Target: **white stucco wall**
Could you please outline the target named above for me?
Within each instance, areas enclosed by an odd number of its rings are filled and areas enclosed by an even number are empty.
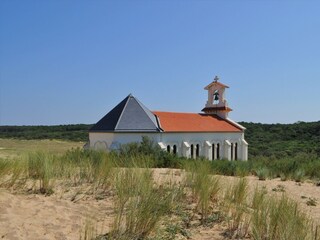
[[[168,132],[164,133],[109,133],[89,132],[90,148],[97,149],[102,149],[106,150],[115,149],[121,146],[121,144],[126,144],[132,142],[140,142],[143,136],[147,136],[165,150],[169,144],[171,152],[173,151],[173,147],[175,144],[178,156],[190,157],[196,158],[196,151],[195,146],[199,145],[199,155],[211,160],[212,160],[213,143],[217,152],[217,145],[219,145],[219,158],[221,159],[236,160],[231,158],[231,156],[235,157],[237,155],[237,160],[247,160],[248,153],[248,144],[245,142],[243,133],[232,133],[228,132],[224,133],[172,133]],[[231,142],[234,147],[237,142],[237,154],[235,154],[235,149],[233,150],[233,154],[231,154]],[[191,156],[191,152],[192,144],[194,148],[193,156]],[[217,157],[217,153],[215,153],[215,157]]]
[[[113,147],[115,148],[123,144],[127,144],[133,142],[140,142],[142,138],[142,136],[146,136],[148,137],[155,142],[159,142],[159,133],[142,133],[144,134],[138,133],[116,133],[90,132],[89,134],[90,148],[98,149],[97,148],[97,146],[102,142],[106,144],[106,149],[104,150],[109,150]]]

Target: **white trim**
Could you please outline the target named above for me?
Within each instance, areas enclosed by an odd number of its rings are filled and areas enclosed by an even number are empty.
[[[166,150],[166,147],[163,142],[158,142],[159,147],[163,150]]]
[[[242,143],[248,146],[249,144],[245,141],[247,140],[242,139]]]
[[[238,123],[234,121],[229,118],[226,118],[226,120],[230,122],[232,124],[238,127],[243,130],[245,130],[247,129]]]
[[[183,144],[184,147],[189,148],[190,148],[190,147],[189,143],[184,141]]]

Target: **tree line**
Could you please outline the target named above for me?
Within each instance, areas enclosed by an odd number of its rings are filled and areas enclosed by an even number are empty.
[[[280,158],[294,156],[299,153],[311,153],[320,156],[320,121],[315,122],[299,122],[291,124],[267,124],[247,122],[238,122],[246,128],[245,135],[246,140],[249,144],[249,157],[253,157],[262,156]],[[24,139],[28,140],[33,139],[53,139],[88,142],[88,130],[94,125],[90,124],[71,124],[69,125],[41,126],[0,126],[0,138],[5,138]]]

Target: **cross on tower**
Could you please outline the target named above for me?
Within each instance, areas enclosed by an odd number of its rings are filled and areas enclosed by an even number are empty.
[[[219,79],[219,77],[217,76],[215,76],[214,80],[216,83]]]

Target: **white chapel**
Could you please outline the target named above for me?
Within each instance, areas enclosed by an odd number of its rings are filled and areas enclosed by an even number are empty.
[[[248,144],[244,138],[244,134],[245,128],[228,117],[229,112],[233,110],[228,107],[225,92],[228,87],[220,82],[218,77],[215,77],[213,82],[204,88],[208,94],[208,99],[201,113],[191,113],[151,111],[146,107],[135,97],[130,94],[93,126],[89,131],[89,144],[90,148],[109,151],[118,149],[122,144],[126,144],[132,142],[140,142],[143,136],[147,136],[161,147],[165,151],[189,158],[196,158],[201,156],[211,160],[222,159],[247,161],[248,157]]]

